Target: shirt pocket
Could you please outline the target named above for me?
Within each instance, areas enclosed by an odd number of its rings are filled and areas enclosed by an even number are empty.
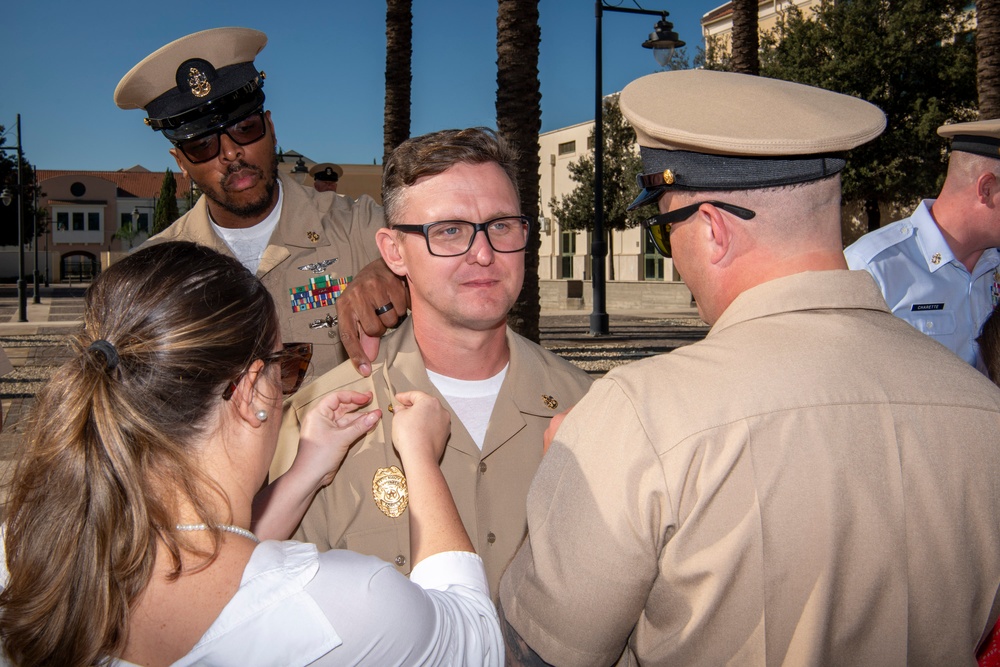
[[[903,319],[908,322],[919,331],[930,336],[942,336],[951,335],[955,333],[957,326],[956,320],[953,313],[945,311],[925,311],[921,312],[909,312],[904,314]]]

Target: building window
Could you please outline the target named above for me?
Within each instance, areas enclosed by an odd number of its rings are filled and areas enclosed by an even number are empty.
[[[54,226],[53,233],[53,241],[57,243],[104,243],[105,211],[105,205],[96,203],[87,205],[82,204],[72,205],[53,205],[51,214]],[[109,223],[114,226],[113,218]]]
[[[560,235],[560,252],[559,271],[558,278],[563,279],[569,279],[573,278],[573,262],[576,251],[576,232],[570,231],[563,231]]]
[[[593,151],[595,146],[595,139],[593,135],[590,135],[587,140],[587,148],[589,151]]]
[[[149,226],[149,219],[147,213],[140,213],[137,220],[135,232],[148,232]],[[121,213],[121,228],[127,228],[132,226],[132,217],[130,213]]]
[[[560,156],[567,155],[575,153],[575,141],[569,141],[558,145],[558,153]]]
[[[664,258],[656,250],[649,237],[648,232],[642,234],[643,243],[644,279],[649,280],[664,280]]]

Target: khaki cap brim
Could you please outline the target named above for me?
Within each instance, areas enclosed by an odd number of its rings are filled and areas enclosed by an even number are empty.
[[[192,58],[199,58],[211,63],[217,70],[234,64],[251,62],[267,43],[267,36],[258,30],[236,27],[210,29],[182,37],[162,47],[145,58],[132,68],[119,82],[114,93],[114,101],[120,109],[144,109],[149,103],[175,87],[177,71],[181,64]]]
[[[842,152],[876,138],[885,128],[885,117],[881,110],[864,100],[797,83],[739,74],[706,70],[684,70],[652,74],[632,82],[623,90],[620,100],[622,112],[635,129],[640,146],[668,150],[680,150],[718,155],[769,156],[813,155]]]

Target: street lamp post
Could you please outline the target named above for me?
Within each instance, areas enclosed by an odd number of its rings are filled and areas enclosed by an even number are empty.
[[[27,308],[26,287],[24,264],[23,225],[23,194],[22,169],[23,155],[21,141],[21,131],[20,114],[17,114],[16,121],[17,144],[15,148],[0,146],[0,150],[17,150],[17,182],[16,186],[18,211],[17,219],[18,223],[17,235],[18,245],[18,279],[17,283],[18,303],[18,318],[20,322],[28,322],[26,312]],[[5,188],[0,198],[5,206],[10,204],[13,196],[9,188]]]
[[[668,64],[674,48],[685,44],[673,30],[673,25],[666,18],[670,12],[607,5],[603,0],[597,0],[595,5],[596,27],[596,48],[594,158],[595,162],[594,197],[594,228],[591,247],[591,263],[593,294],[593,308],[590,318],[590,335],[608,335],[608,315],[606,311],[605,275],[607,252],[607,245],[604,232],[603,189],[603,107],[602,84],[602,17],[604,11],[646,15],[662,17],[655,25],[654,31],[641,46],[654,50],[654,56],[661,67]]]

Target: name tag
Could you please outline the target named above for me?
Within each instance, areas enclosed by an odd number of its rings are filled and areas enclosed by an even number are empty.
[[[930,303],[928,304],[913,304],[911,307],[911,312],[926,311],[934,311],[943,310],[945,305],[944,303]]]

